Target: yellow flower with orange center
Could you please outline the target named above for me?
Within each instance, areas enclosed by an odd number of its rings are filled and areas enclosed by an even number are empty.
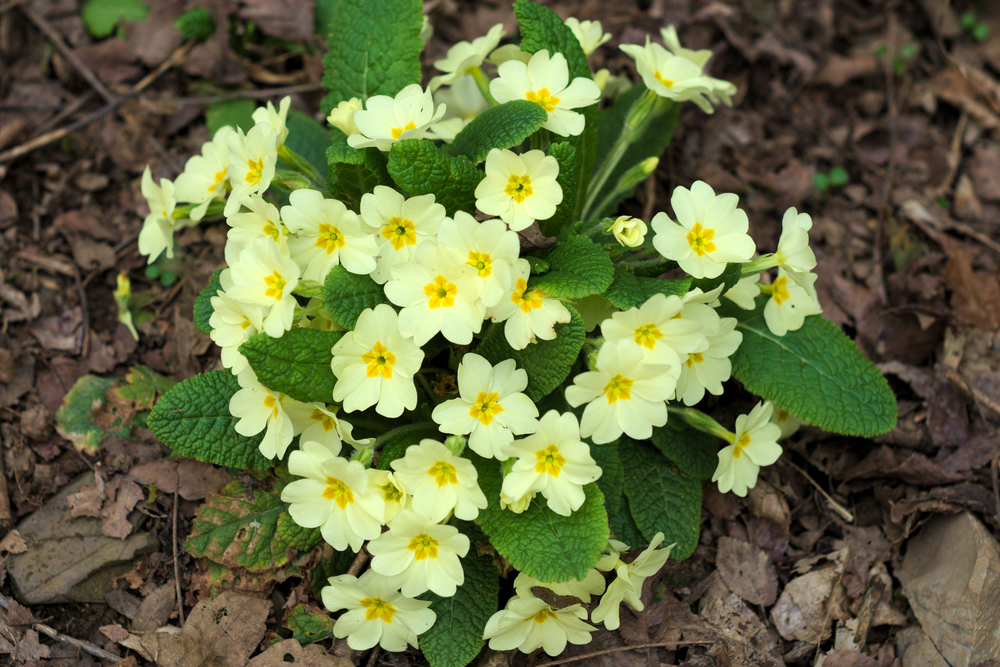
[[[416,233],[414,221],[395,216],[390,219],[388,223],[381,231],[381,235],[388,240],[389,240],[395,250],[400,250],[405,245],[416,245]]]
[[[616,374],[606,385],[603,391],[609,404],[614,404],[618,399],[627,400],[631,399],[631,388],[634,381],[620,374]]]
[[[704,228],[700,222],[696,222],[686,236],[687,241],[694,252],[700,257],[716,250],[716,246],[712,241],[715,234],[714,230]]]
[[[252,186],[256,186],[261,180],[263,169],[264,169],[263,158],[258,158],[256,161],[252,159],[248,159],[248,171],[245,180]]]
[[[548,88],[542,87],[537,92],[528,90],[525,94],[525,98],[542,106],[546,112],[550,113],[554,111],[559,102],[559,98],[551,95]]]
[[[402,133],[409,130],[416,129],[416,125],[414,121],[409,121],[405,126],[401,128],[397,127],[392,128],[391,133],[393,139],[398,140]]]
[[[337,249],[344,247],[346,243],[342,234],[338,228],[332,225],[323,223],[319,225],[319,232],[315,243],[316,247],[323,249],[329,255]]]
[[[354,503],[354,495],[350,488],[342,480],[326,476],[326,487],[321,495],[326,499],[335,501],[337,505],[341,510],[345,509],[348,504]]]
[[[782,275],[773,281],[771,295],[775,302],[779,306],[790,298],[790,294],[787,285],[787,275]]]
[[[424,292],[428,299],[428,307],[431,309],[436,309],[440,307],[452,307],[455,303],[455,297],[458,291],[457,286],[453,283],[449,281],[442,275],[438,275],[432,283],[429,283],[424,286]]]
[[[434,478],[436,483],[439,488],[449,484],[458,484],[457,471],[453,465],[443,461],[438,461],[428,469],[427,474]]]
[[[648,323],[636,328],[634,334],[634,341],[638,344],[650,350],[655,349],[656,341],[663,337],[662,332],[652,323]]]
[[[525,278],[519,278],[516,282],[515,289],[511,296],[511,301],[518,305],[521,311],[528,314],[532,309],[536,309],[542,307],[542,300],[545,295],[542,290],[536,289],[529,291],[527,289],[527,284]]]
[[[266,287],[265,292],[265,296],[274,298],[278,301],[280,301],[283,295],[284,290],[286,286],[286,282],[283,276],[276,271],[275,271],[269,276],[264,276],[264,282]]]
[[[503,411],[503,407],[498,403],[499,395],[497,392],[479,392],[478,396],[475,403],[470,409],[470,416],[480,421],[483,425],[488,426],[492,423],[493,417]]]
[[[390,351],[381,342],[377,341],[373,346],[371,350],[362,355],[362,361],[367,364],[366,373],[367,377],[374,378],[380,376],[386,379],[391,379],[393,376],[393,367],[396,362],[396,356]]]
[[[421,561],[427,558],[437,558],[439,542],[435,539],[422,533],[412,538],[407,548],[414,552],[414,560]]]
[[[533,194],[533,190],[531,186],[531,180],[530,176],[526,174],[520,176],[512,174],[509,179],[504,191],[507,195],[513,199],[515,203],[522,204],[526,198]]]
[[[483,278],[489,277],[492,273],[492,268],[491,255],[487,253],[482,253],[474,251],[469,251],[468,260],[464,264],[471,266],[477,270],[479,276]]]
[[[379,618],[386,623],[392,623],[393,616],[396,612],[395,607],[382,599],[367,597],[358,602],[366,609],[365,614],[366,620],[373,621]]]
[[[550,444],[548,447],[534,452],[537,459],[535,467],[535,471],[540,474],[546,473],[553,477],[558,477],[562,468],[566,463],[565,457],[560,454],[558,447],[554,444]]]

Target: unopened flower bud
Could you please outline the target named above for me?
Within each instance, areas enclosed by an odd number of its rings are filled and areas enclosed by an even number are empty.
[[[327,119],[327,121],[330,125],[339,129],[346,135],[359,134],[360,132],[354,121],[354,114],[363,108],[361,100],[355,97],[348,100],[341,101],[336,108],[332,109]]]
[[[371,466],[374,455],[374,449],[370,447],[363,447],[354,451],[350,459],[352,461],[358,461],[367,468]]]
[[[637,247],[643,244],[647,230],[647,226],[644,221],[628,216],[619,216],[610,226],[609,231],[621,245],[628,247]]]
[[[508,510],[516,514],[523,513],[530,505],[536,495],[536,492],[530,492],[519,499],[512,498],[501,491],[500,498],[500,503],[501,509]]]
[[[460,457],[467,443],[467,438],[463,435],[452,435],[445,439],[444,444],[453,455]]]

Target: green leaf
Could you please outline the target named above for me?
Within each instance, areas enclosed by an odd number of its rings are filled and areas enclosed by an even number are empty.
[[[614,539],[624,543],[630,547],[637,547],[642,545],[645,541],[644,537],[633,519],[627,498],[622,495],[620,506],[616,513],[609,513],[609,523],[611,535]]]
[[[590,452],[592,457],[603,472],[597,483],[605,498],[605,506],[609,515],[616,514],[620,511],[623,497],[624,470],[618,452],[618,445],[616,440],[615,442],[591,447]]]
[[[332,551],[332,555],[327,559],[319,561],[309,572],[309,582],[314,595],[317,599],[321,599],[321,590],[328,585],[328,578],[347,573],[357,555],[349,549],[342,551],[333,550],[332,547],[325,547],[325,551]]]
[[[532,54],[545,48],[551,55],[557,52],[563,54],[567,61],[571,82],[575,77],[593,78],[586,57],[578,40],[555,12],[530,0],[515,0],[514,9],[522,38],[520,49]],[[569,142],[576,150],[577,171],[576,200],[570,220],[578,219],[594,163],[597,141],[598,119],[598,104],[577,111],[584,115],[586,123],[583,133],[579,136],[570,138]]]
[[[323,304],[339,324],[349,330],[353,329],[360,314],[366,309],[373,309],[377,305],[388,302],[381,287],[369,277],[351,273],[341,265],[337,265],[328,273],[323,286]]]
[[[331,403],[335,379],[331,366],[333,346],[344,333],[302,328],[294,328],[284,333],[281,338],[273,338],[263,332],[254,335],[240,346],[240,352],[246,357],[261,383],[271,390],[284,393],[296,400],[304,402]]]
[[[196,512],[191,533],[184,545],[185,550],[194,556],[207,558],[229,568],[243,567],[252,572],[276,568],[288,563],[293,554],[292,547],[277,534],[279,516],[286,513],[288,505],[281,501],[278,494],[256,488],[249,491],[238,479],[228,484],[217,494],[210,494]]]
[[[586,498],[582,506],[569,517],[562,516],[549,509],[543,497],[539,494],[524,513],[518,514],[500,508],[499,497],[502,481],[499,462],[492,460],[486,460],[469,451],[466,456],[477,466],[479,484],[489,501],[489,506],[480,512],[476,521],[490,538],[493,545],[515,568],[541,580],[558,582],[583,578],[599,559],[606,546],[609,535],[608,522],[603,495],[595,483],[584,486]]]
[[[433,626],[418,639],[421,651],[432,667],[464,667],[472,662],[484,645],[483,631],[490,616],[498,610],[499,579],[497,570],[489,556],[478,554],[475,541],[488,545],[488,540],[475,525],[461,522],[458,527],[473,543],[467,556],[461,559],[464,572],[465,580],[452,597],[443,598],[429,592],[424,599],[431,601],[430,609],[435,612],[437,618]]]
[[[713,436],[690,426],[682,419],[670,419],[664,427],[653,429],[651,441],[665,457],[674,463],[685,473],[699,479],[708,479],[712,477],[718,465],[719,440]]]
[[[332,144],[331,133],[313,118],[295,110],[291,110],[288,114],[286,125],[289,131],[285,144],[286,147],[303,158],[313,166],[321,178],[326,180],[328,173],[328,164],[326,156],[327,147]],[[343,132],[335,131],[337,135],[343,136]]]
[[[669,143],[675,130],[682,105],[675,103],[662,115],[652,120],[643,134],[630,144],[624,155],[610,175],[595,201],[602,202],[613,193],[624,173],[647,158],[661,156]],[[645,90],[645,85],[638,84],[620,95],[613,106],[601,114],[598,136],[596,167],[600,167],[615,141],[624,129],[630,108]],[[602,208],[591,212],[594,219],[615,214],[619,204],[632,192],[626,191],[617,194],[606,202]]]
[[[759,299],[756,311],[746,311],[724,301],[719,314],[738,319],[737,329],[743,333],[743,341],[732,357],[733,375],[743,383],[747,390],[773,401],[782,408],[808,422],[830,432],[868,437],[890,431],[896,425],[897,411],[895,397],[883,375],[833,323],[818,315],[807,317],[799,330],[787,332],[785,336],[776,336],[770,332],[763,317],[764,299]]]
[[[671,556],[677,560],[683,560],[692,554],[697,546],[700,533],[702,487],[699,479],[686,475],[668,461],[649,443],[636,441],[623,437],[619,442],[619,452],[625,472],[624,488],[631,514],[647,543],[651,541],[657,532],[664,532],[664,545],[677,544]]]
[[[277,539],[301,552],[309,551],[323,540],[320,528],[305,528],[298,525],[286,511],[280,514],[277,520],[276,531],[275,535]]]
[[[317,607],[300,603],[290,610],[287,617],[287,626],[293,633],[293,637],[303,646],[332,637],[335,621]]]
[[[253,100],[245,99],[233,99],[215,102],[209,105],[205,113],[206,123],[209,134],[213,136],[222,127],[228,125],[234,128],[240,128],[247,133],[255,124],[252,115],[257,106]]]
[[[324,116],[341,101],[357,97],[364,103],[372,95],[394,96],[407,85],[421,82],[420,57],[424,42],[418,37],[422,26],[422,3],[418,0],[381,0],[377,3],[366,0],[341,0],[331,10],[326,26],[328,51],[323,60],[325,70],[322,84],[329,93],[321,102]]]
[[[620,267],[615,267],[614,280],[603,296],[614,305],[624,310],[634,307],[639,307],[651,297],[657,293],[682,296],[688,292],[691,282],[691,278],[666,279],[637,277]]]
[[[359,165],[364,164],[365,154],[365,149],[358,150],[350,146],[347,142],[347,136],[340,131],[332,132],[329,133],[330,143],[325,150],[325,155],[328,166],[336,164],[350,164]]]
[[[82,8],[81,17],[87,30],[97,39],[101,39],[112,34],[120,22],[144,21],[149,14],[149,7],[140,0],[89,0]]]
[[[476,163],[483,162],[492,149],[507,149],[519,145],[542,126],[549,116],[541,105],[527,100],[514,100],[486,110],[474,119],[457,134],[449,149],[450,155],[467,157]]]
[[[209,322],[214,310],[211,304],[211,298],[217,296],[218,291],[222,290],[220,278],[223,269],[217,269],[213,274],[208,284],[201,290],[196,298],[193,310],[193,319],[195,327],[198,331],[207,334],[211,334],[212,329]]]
[[[228,370],[217,370],[195,376],[176,385],[159,400],[147,419],[148,426],[155,436],[177,454],[223,466],[264,470],[272,466],[271,461],[260,454],[259,445],[264,436],[263,432],[251,437],[240,436],[233,429],[238,419],[229,412],[229,400],[240,388],[237,378]]]
[[[729,263],[720,275],[715,278],[692,279],[691,284],[691,288],[700,288],[702,292],[707,293],[715,289],[721,285],[724,285],[722,292],[728,291],[738,283],[741,278],[742,267],[742,263]]]
[[[387,169],[390,175],[400,190],[410,197],[433,193],[436,201],[444,206],[450,217],[458,210],[475,211],[475,189],[485,175],[467,158],[449,156],[431,142],[417,139],[409,139],[393,144],[389,153]]]
[[[182,14],[174,23],[174,27],[181,31],[184,40],[196,40],[198,41],[206,39],[214,33],[216,28],[214,20],[209,12],[203,7],[195,7]]]
[[[178,382],[159,374],[145,366],[139,365],[130,368],[124,377],[116,383],[114,394],[127,403],[130,409],[137,411],[143,411],[152,409],[159,394],[167,393]]]
[[[386,158],[382,152],[374,148],[358,150],[349,147],[346,143],[346,136],[338,131],[330,133],[332,143],[327,149],[326,154],[329,172],[327,178],[328,186],[332,195],[357,213],[360,209],[360,203],[363,196],[373,191],[377,185],[391,185],[392,181],[386,168]]]
[[[565,225],[571,221],[575,206],[579,176],[579,162],[576,149],[570,142],[561,142],[550,145],[549,155],[555,158],[559,166],[557,181],[563,192],[563,200],[558,206],[555,214],[550,218],[539,222],[540,230],[544,236],[556,236]]]
[[[596,294],[602,294],[609,288],[614,278],[614,265],[605,250],[585,236],[571,236],[561,243],[545,258],[549,264],[549,269],[544,275],[530,279],[531,289],[541,289],[548,297],[577,299]]]
[[[392,461],[404,456],[407,448],[412,445],[417,444],[423,439],[428,438],[440,440],[442,436],[436,424],[426,423],[406,425],[393,430],[384,435],[376,468],[382,470],[388,470]]]
[[[504,323],[498,323],[490,327],[476,351],[494,365],[506,359],[514,359],[518,368],[524,369],[528,376],[528,384],[525,393],[528,397],[537,402],[558,387],[569,374],[573,364],[576,360],[585,338],[585,326],[579,314],[570,306],[566,306],[572,318],[569,323],[555,325],[556,338],[552,340],[539,340],[521,350],[513,350],[507,342],[503,331]]]

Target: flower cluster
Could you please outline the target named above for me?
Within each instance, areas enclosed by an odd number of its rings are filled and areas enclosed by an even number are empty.
[[[584,359],[546,405],[537,400],[531,355],[578,323],[585,304],[537,279],[543,261],[517,234],[554,217],[565,202],[558,159],[546,151],[548,138],[580,136],[588,122],[582,110],[600,103],[603,91],[590,77],[571,77],[565,55],[543,49],[529,55],[510,45],[497,48],[504,31],[498,24],[485,36],[453,46],[426,88],[414,82],[395,94],[340,101],[327,118],[349,147],[378,162],[402,140],[451,142],[476,115],[496,104],[526,100],[542,107],[547,116],[533,148],[490,149],[474,192],[475,210],[449,210],[445,199],[379,183],[355,202],[338,200],[322,181],[304,175],[309,187],[289,188],[278,168],[303,162],[288,145],[289,98],[257,110],[250,130],[222,127],[174,182],[144,174],[141,188],[151,208],[138,242],[150,262],[173,253],[173,231],[211,217],[224,217],[228,228],[221,287],[211,299],[211,336],[221,349],[221,362],[241,386],[228,401],[238,435],[259,438],[262,456],[286,463],[293,480],[280,491],[295,524],[316,529],[336,551],[367,549],[373,559],[365,574],[333,576],[321,595],[329,611],[343,611],[333,630],[355,649],[403,650],[434,624],[435,614],[420,595],[454,596],[465,580],[463,562],[473,545],[451,519],[474,521],[485,511],[525,512],[533,507],[570,519],[587,501],[586,487],[603,476],[592,449],[623,438],[646,440],[676,412],[701,429],[692,409],[707,394],[721,395],[742,337],[735,318],[719,315],[720,296],[751,309],[759,292],[771,295],[763,314],[774,335],[794,330],[819,309],[813,284],[815,259],[808,246],[809,216],[789,209],[777,253],[758,257],[736,194],[718,194],[704,181],[674,189],[671,217],[660,211],[649,222],[626,216],[569,228],[616,259],[627,252],[710,283],[669,293],[657,290],[623,309],[592,293],[600,335],[586,338]],[[488,621],[483,633],[492,648],[560,653],[568,643],[586,644],[595,628],[586,622],[591,597],[602,595],[589,620],[615,630],[621,602],[641,611],[642,582],[661,568],[671,553],[661,532],[639,556],[627,564],[620,558],[629,548],[612,539],[602,560],[580,581],[542,583],[522,573],[515,583],[516,595]],[[240,348],[255,335],[279,340],[293,328],[339,333],[329,352],[333,389],[325,401],[303,402],[263,384]],[[734,86],[703,74],[707,52],[684,50],[671,27],[660,44],[621,46],[635,61],[651,99],[691,100],[710,113],[712,104],[731,102]],[[727,439],[714,478],[721,490],[744,495],[781,452],[769,402],[736,419],[735,434],[711,424],[705,429]],[[349,318],[334,316],[317,297],[333,271],[365,282],[376,303]],[[566,21],[587,56],[609,39],[598,22]],[[502,476],[499,492],[488,498],[480,484],[481,465]],[[538,585],[581,603],[555,607],[531,593]],[[438,436],[410,439],[390,452],[388,436],[437,430]],[[744,264],[745,278],[727,289],[720,277],[733,264]],[[774,281],[758,283],[759,273],[778,267]],[[496,327],[495,344],[481,345],[487,331]],[[498,65],[491,81],[482,70],[486,62]],[[495,347],[503,343],[513,354],[498,358]],[[647,160],[640,166],[643,178],[656,166]],[[273,187],[292,191],[279,200]]]

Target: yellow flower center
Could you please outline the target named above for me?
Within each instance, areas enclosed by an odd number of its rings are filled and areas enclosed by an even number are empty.
[[[541,624],[545,622],[550,618],[556,618],[555,613],[548,608],[544,608],[538,612],[534,615],[523,620],[526,622],[533,620],[537,623]]]
[[[744,432],[740,437],[735,444],[733,452],[733,458],[740,458],[742,455],[742,449],[750,444],[750,437],[748,432]]]
[[[373,621],[379,618],[386,623],[392,623],[392,618],[396,610],[393,605],[384,601],[379,598],[369,598],[360,599],[359,603],[366,608],[365,614],[366,620]]]
[[[380,342],[376,342],[371,350],[362,355],[362,361],[368,364],[366,371],[367,377],[374,378],[380,375],[382,378],[391,379],[393,375],[393,366],[396,362],[396,356],[391,352]]]
[[[502,406],[497,402],[499,397],[497,392],[488,393],[484,392],[479,392],[475,403],[470,409],[470,416],[479,420],[484,425],[489,427],[495,415],[503,411]]]
[[[457,484],[457,469],[452,465],[443,461],[438,461],[428,469],[428,475],[433,476],[439,488],[449,484]]]
[[[781,276],[776,279],[772,285],[772,297],[776,304],[776,305],[781,306],[783,302],[789,299],[790,295],[787,286],[787,276]]]
[[[271,237],[276,243],[279,243],[280,232],[273,222],[268,221],[262,230],[266,235]]]
[[[388,224],[381,230],[381,235],[389,241],[395,250],[401,250],[404,244],[409,245],[416,245],[415,225],[413,221],[396,216],[390,219]]]
[[[408,545],[408,549],[415,552],[415,560],[420,561],[429,558],[438,558],[438,548],[439,542],[433,538],[425,534],[419,534],[412,539]]]
[[[241,324],[241,329],[245,331],[252,324],[249,320],[248,318],[244,317],[243,321]]]
[[[403,496],[403,492],[390,482],[389,482],[384,485],[379,487],[384,500],[388,502],[399,502]]]
[[[654,74],[654,78],[668,88],[671,88],[675,85],[673,80],[663,78],[660,72],[656,71]]]
[[[610,405],[620,399],[625,400],[630,400],[630,389],[634,381],[617,373],[608,383],[603,390]]]
[[[506,195],[510,196],[517,204],[523,203],[525,199],[533,194],[530,176],[526,175],[522,176],[517,176],[512,174],[509,179],[504,191]]]
[[[687,235],[686,238],[691,248],[699,257],[716,250],[716,245],[710,241],[714,238],[714,229],[704,229],[700,222],[696,222]]]
[[[428,307],[431,309],[436,309],[443,306],[448,307],[454,306],[457,287],[454,283],[449,282],[444,276],[438,275],[433,282],[425,285],[424,290],[425,294],[428,298]]]
[[[336,424],[336,420],[325,413],[318,409],[314,409],[311,414],[310,418],[321,423],[324,431],[329,432],[335,428]]]
[[[337,249],[344,247],[345,243],[343,236],[338,228],[329,224],[320,224],[318,230],[318,235],[315,246],[325,250],[328,255]]]
[[[548,88],[542,88],[535,92],[530,91],[525,94],[527,100],[537,103],[543,107],[547,113],[551,113],[559,103],[560,99],[557,97],[551,96]]]
[[[338,479],[330,477],[326,477],[326,481],[327,485],[322,494],[325,499],[334,500],[341,510],[345,509],[347,505],[354,502],[354,497],[350,488],[342,481]]]
[[[279,416],[278,402],[274,395],[268,391],[267,395],[263,401],[264,406],[272,410],[273,418],[277,419]]]
[[[227,170],[225,167],[220,171],[216,172],[214,179],[214,183],[206,189],[210,193],[215,191],[226,177]],[[259,181],[259,175],[258,178]]]
[[[704,355],[701,353],[690,353],[686,362],[687,367],[690,368],[697,363],[702,363],[704,360]]]
[[[269,276],[264,276],[264,282],[266,286],[265,296],[272,297],[279,301],[281,300],[286,284],[285,279],[276,270]]]
[[[538,289],[527,291],[526,279],[519,278],[516,283],[515,289],[511,297],[511,301],[518,305],[522,312],[527,313],[542,306],[542,300],[544,296],[544,292]]]
[[[465,264],[471,266],[477,270],[480,277],[489,277],[491,274],[491,258],[490,254],[470,251],[468,256],[469,258]]]
[[[551,444],[544,449],[535,451],[537,462],[536,461],[535,471],[540,474],[547,473],[553,477],[558,477],[562,467],[566,465],[566,460],[560,453],[556,444]]]
[[[391,134],[394,140],[398,140],[403,132],[417,128],[414,121],[410,121],[402,128],[395,127],[391,130]]]
[[[261,180],[263,168],[263,159],[261,157],[256,161],[248,158],[248,171],[245,180],[252,185],[256,186],[259,182]]]
[[[662,333],[653,323],[641,325],[641,326],[635,329],[634,334],[634,341],[638,344],[645,347],[650,350],[654,349],[657,340],[663,337]]]

